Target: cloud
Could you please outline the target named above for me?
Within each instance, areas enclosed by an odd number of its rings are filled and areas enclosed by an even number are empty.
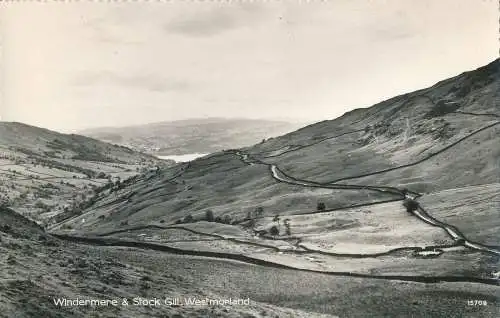
[[[203,37],[212,36],[244,27],[253,25],[262,21],[266,11],[262,8],[260,4],[240,2],[234,5],[221,7],[212,7],[207,10],[201,12],[199,11],[194,14],[187,15],[173,20],[165,24],[164,29],[170,33],[179,34],[194,37]]]
[[[133,88],[156,92],[176,91],[176,92],[189,90],[193,89],[193,84],[187,81],[178,79],[165,78],[150,74],[132,75],[124,75],[118,74],[108,71],[104,71],[102,72],[95,72],[83,74],[75,78],[71,83],[75,86],[89,86],[107,84],[115,85],[124,88]]]

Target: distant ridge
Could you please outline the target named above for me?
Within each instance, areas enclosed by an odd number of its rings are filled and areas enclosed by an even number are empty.
[[[197,118],[153,123],[123,127],[92,128],[81,131],[82,134],[104,141],[127,146],[139,151],[157,155],[179,155],[195,153],[210,153],[230,148],[237,148],[254,144],[268,138],[278,136],[302,127],[303,123],[293,123],[281,120],[273,120],[209,117],[211,118]]]

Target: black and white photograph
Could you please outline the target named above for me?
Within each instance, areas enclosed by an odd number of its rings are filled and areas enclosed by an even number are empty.
[[[23,0],[4,0],[0,2],[0,318],[121,318],[240,318],[357,318],[500,317],[500,4],[494,0]]]

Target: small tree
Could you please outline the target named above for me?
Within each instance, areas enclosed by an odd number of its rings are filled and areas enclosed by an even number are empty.
[[[253,219],[252,211],[248,211],[247,214],[246,218],[245,219],[245,220],[249,220]]]
[[[260,215],[261,217],[264,211],[263,207],[260,206],[255,209],[255,214],[260,217]]]
[[[231,224],[231,216],[229,215],[225,215],[223,219],[223,223],[227,224]]]
[[[275,239],[277,238],[275,237],[279,235],[279,231],[278,227],[274,225],[274,227],[273,225],[270,229],[270,233],[273,237]]]
[[[212,210],[206,210],[205,213],[205,217],[206,221],[211,222],[215,221],[214,220],[214,214]]]
[[[318,202],[317,206],[317,210],[320,211],[325,211],[326,209],[326,207],[325,203],[321,202]]]
[[[291,230],[290,219],[285,219],[284,222],[285,227],[286,235],[291,235]]]

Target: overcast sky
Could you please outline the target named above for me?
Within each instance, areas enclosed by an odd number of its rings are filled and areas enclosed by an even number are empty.
[[[2,120],[17,121],[66,132],[96,126],[116,126],[201,117],[291,118],[308,121],[334,118],[353,108],[366,107],[395,95],[429,86],[438,81],[489,63],[498,56],[498,3],[492,0],[362,0],[297,1],[199,1],[82,2],[73,3],[51,2],[13,2],[0,4],[2,98],[0,108]]]

